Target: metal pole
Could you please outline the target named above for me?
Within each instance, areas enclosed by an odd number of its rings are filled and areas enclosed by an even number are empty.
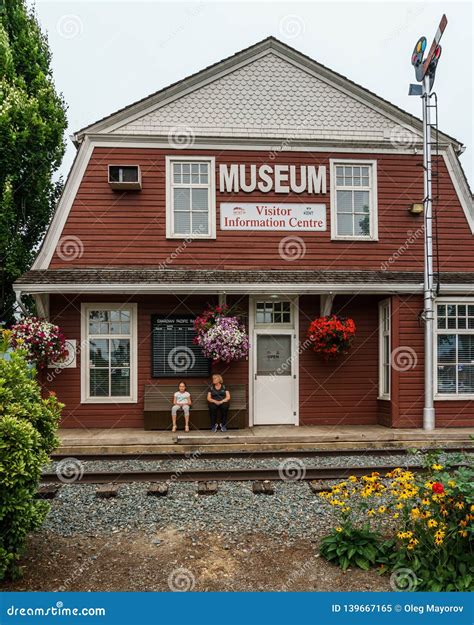
[[[434,322],[433,260],[432,211],[432,175],[431,142],[430,95],[430,78],[426,75],[423,81],[423,139],[424,145],[423,154],[424,176],[424,225],[425,229],[424,264],[424,310],[425,332],[425,360],[424,365],[425,395],[423,415],[423,429],[432,431],[435,427],[434,392],[434,356],[433,352]]]

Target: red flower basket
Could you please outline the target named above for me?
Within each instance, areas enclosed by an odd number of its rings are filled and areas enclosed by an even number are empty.
[[[336,315],[332,315],[318,318],[312,321],[308,329],[307,335],[312,344],[312,348],[315,352],[319,353],[327,360],[332,359],[347,353],[352,344],[355,335],[356,327],[353,319],[340,317]]]

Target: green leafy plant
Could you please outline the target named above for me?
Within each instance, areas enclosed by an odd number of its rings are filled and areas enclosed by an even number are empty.
[[[56,431],[63,406],[53,394],[43,398],[33,369],[28,364],[26,351],[19,350],[9,353],[9,360],[0,357],[0,579],[17,577],[20,572],[18,561],[23,551],[28,533],[38,528],[41,524],[49,508],[47,503],[35,499],[43,466],[48,462],[49,455],[57,445]],[[5,344],[7,334],[5,331],[2,343]]]
[[[55,90],[51,67],[51,55],[46,37],[41,31],[33,8],[27,8],[26,0],[9,0],[1,3],[0,18],[0,152],[1,156],[0,177],[0,319],[9,324],[14,321],[15,297],[12,284],[19,276],[30,267],[47,227],[62,188],[62,181],[53,181],[53,175],[60,165],[64,151],[63,135],[67,126],[66,107],[62,97]]]
[[[367,525],[361,528],[355,527],[349,524],[335,528],[332,533],[323,538],[320,547],[320,553],[325,559],[338,565],[342,570],[346,570],[350,567],[355,567],[367,570],[376,564],[383,565],[386,561],[385,554],[388,546],[383,540],[381,535],[375,532]]]
[[[389,572],[401,569],[411,571],[416,582],[415,589],[421,591],[474,591],[474,470],[470,455],[453,455],[442,460],[439,452],[430,452],[424,455],[417,454],[425,467],[424,473],[417,474],[407,469],[397,468],[383,475],[376,472],[359,478],[352,476],[319,495],[333,508],[340,526],[322,541],[321,554],[344,569],[354,565],[364,569],[379,563],[381,572]]]

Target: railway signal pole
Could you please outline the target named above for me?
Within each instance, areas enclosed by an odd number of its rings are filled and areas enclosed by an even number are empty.
[[[423,429],[432,431],[435,427],[434,390],[434,301],[435,297],[433,271],[433,204],[432,185],[433,173],[432,152],[433,136],[431,111],[437,107],[436,100],[436,95],[431,92],[434,82],[436,69],[441,53],[440,41],[447,24],[447,17],[443,15],[427,56],[424,61],[423,58],[426,47],[426,37],[421,37],[415,46],[411,61],[415,69],[416,80],[421,84],[411,84],[409,95],[418,95],[422,97],[423,120],[423,158],[424,180],[424,306],[423,316],[425,325],[425,339],[424,343],[425,355],[424,369],[425,393],[423,415]],[[434,95],[435,103],[431,103]]]

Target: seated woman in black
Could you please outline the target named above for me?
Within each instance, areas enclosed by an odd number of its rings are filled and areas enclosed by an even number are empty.
[[[216,374],[212,376],[212,383],[207,394],[207,398],[211,423],[211,431],[216,432],[218,427],[217,424],[217,419],[218,413],[220,413],[221,429],[223,432],[227,431],[226,423],[230,400],[230,394],[223,383],[223,379],[221,375]]]

